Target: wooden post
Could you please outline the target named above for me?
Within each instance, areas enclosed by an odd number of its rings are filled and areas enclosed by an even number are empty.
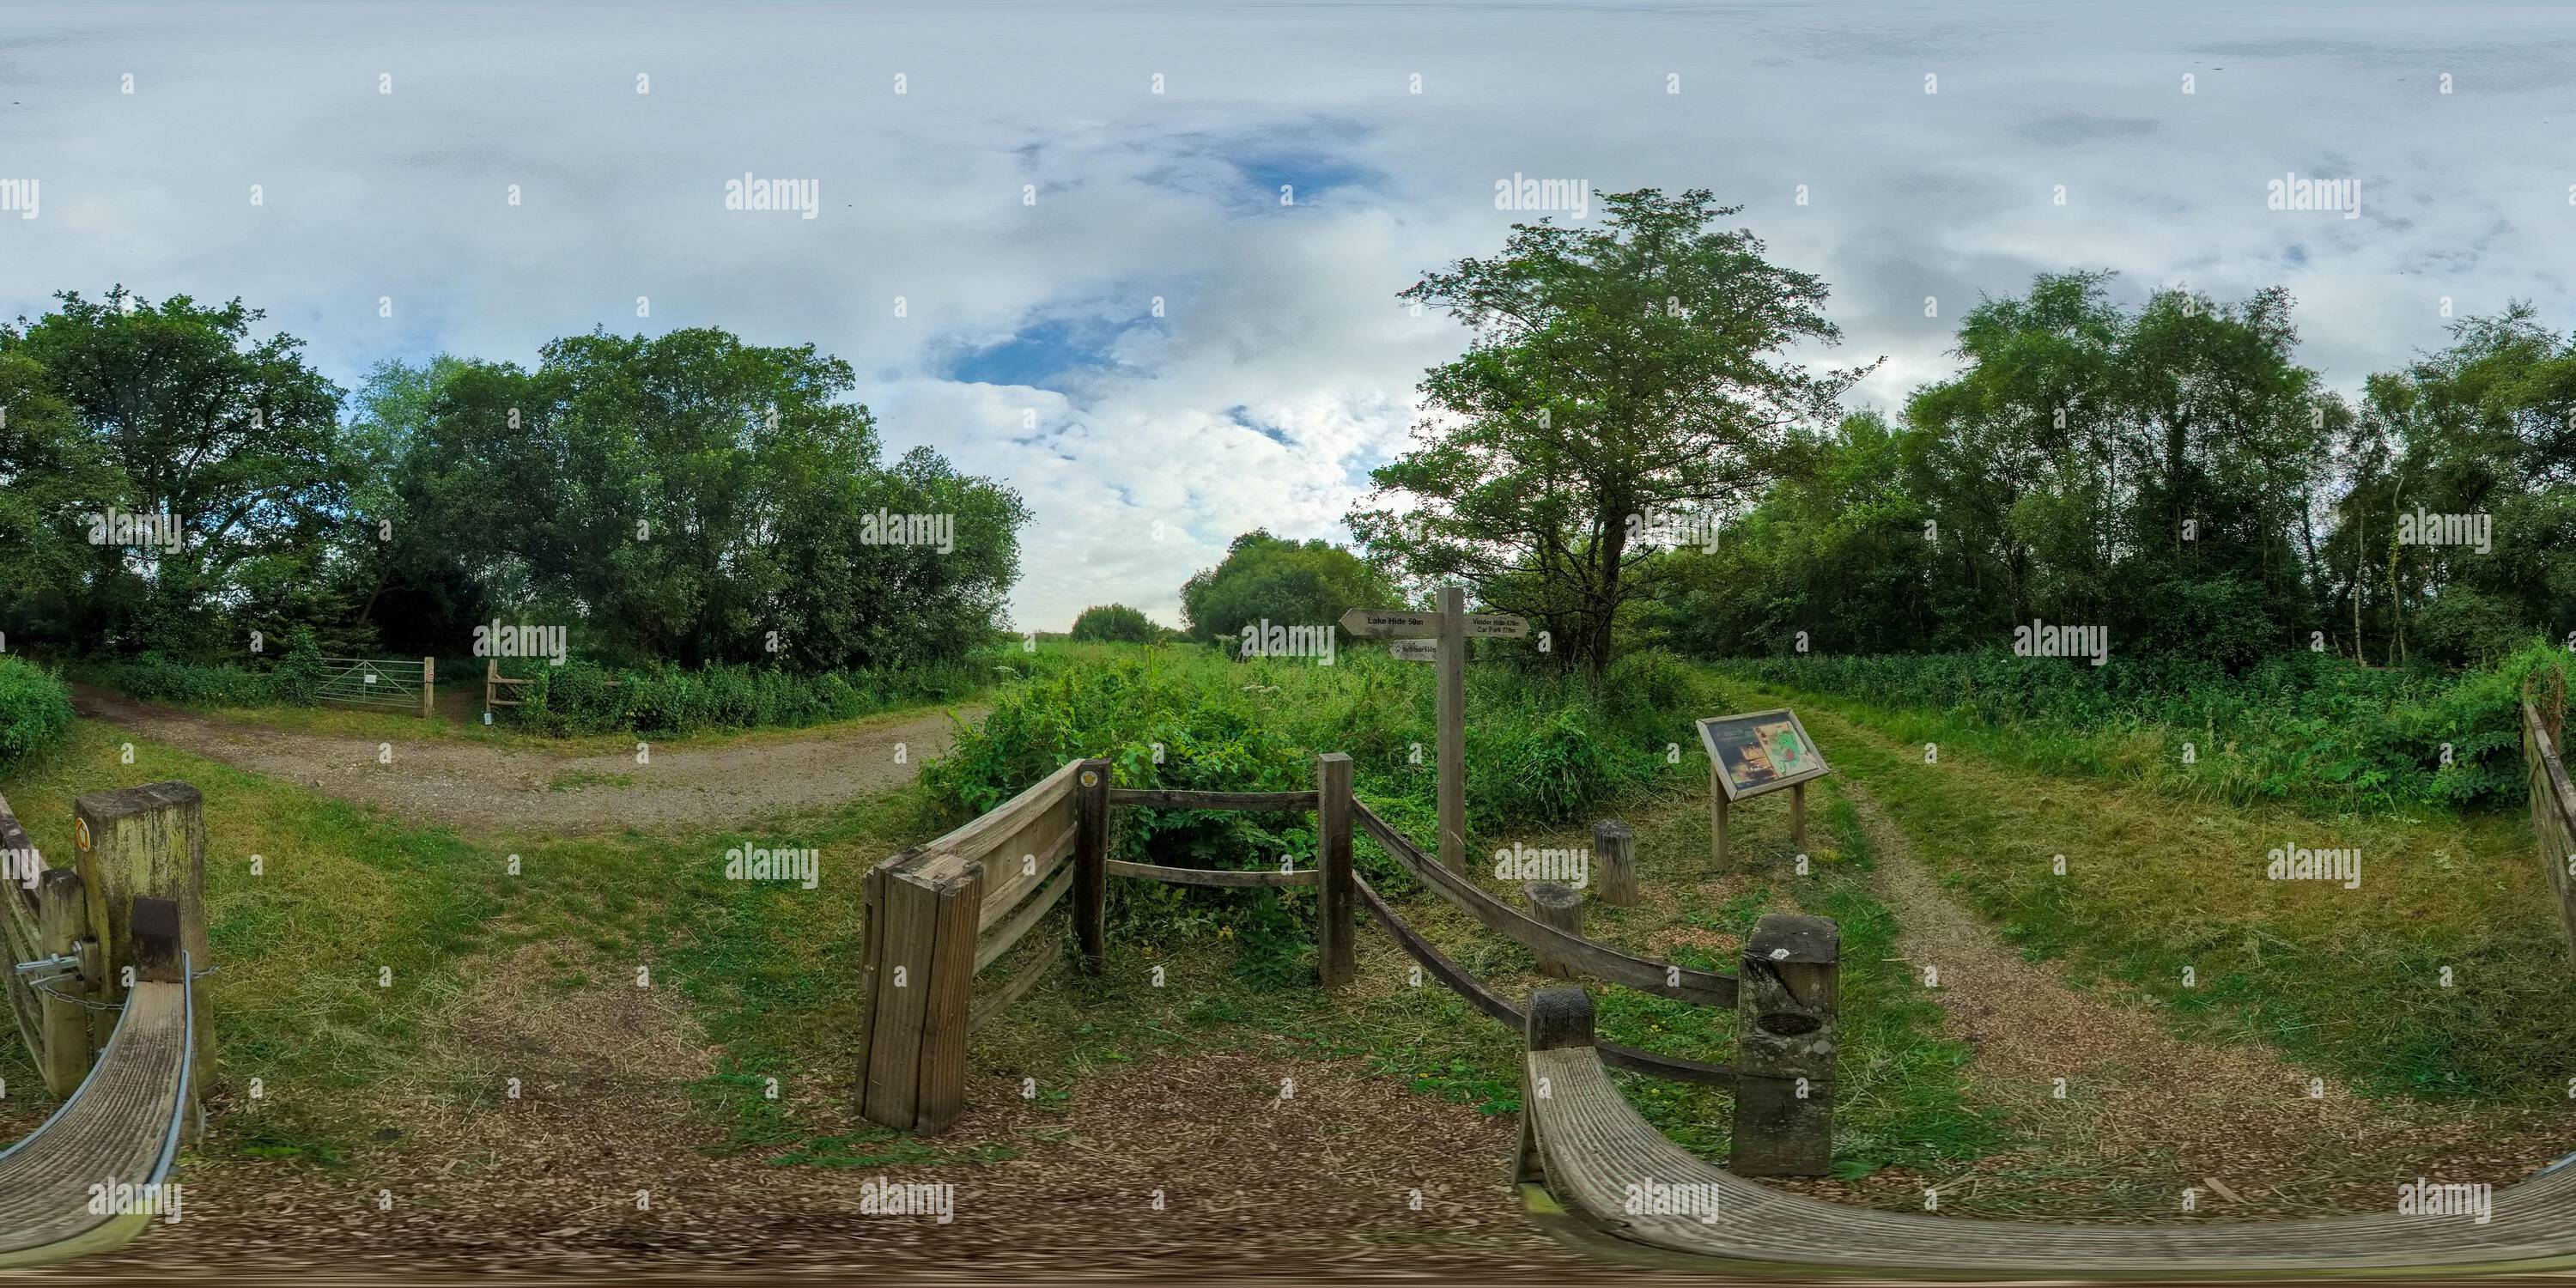
[[[1594,1010],[1587,992],[1580,987],[1549,987],[1534,991],[1526,1016],[1525,1033],[1527,1049],[1535,1051],[1595,1045]]]
[[[59,975],[39,993],[42,1012],[40,1060],[42,1078],[57,1100],[67,1098],[87,1074],[93,1060],[88,1009],[80,1004],[94,993],[89,980],[76,975]],[[81,877],[72,869],[51,869],[44,874],[38,887],[39,927],[38,950],[48,956],[78,955],[80,941],[89,935],[89,912]]]
[[[1722,872],[1728,867],[1729,847],[1727,834],[1730,808],[1724,785],[1719,779],[1721,771],[1713,762],[1710,772],[1712,847],[1712,859],[1715,869]]]
[[[1437,669],[1437,721],[1439,862],[1452,872],[1466,870],[1465,820],[1464,681],[1466,638],[1465,590],[1452,585],[1438,591],[1439,626]]]
[[[1806,853],[1808,846],[1806,830],[1806,782],[1800,782],[1792,785],[1790,802],[1791,836],[1795,853]]]
[[[80,796],[75,801],[75,841],[91,931],[102,944],[102,975],[95,980],[98,1001],[112,1004],[124,999],[123,970],[138,965],[132,918],[136,899],[168,899],[177,905],[181,949],[203,970],[211,961],[204,897],[205,836],[200,792],[186,783],[166,782]],[[198,1051],[203,1058],[209,1025],[201,1004]]]
[[[968,1014],[984,876],[983,863],[940,851],[902,867],[882,866],[871,873],[869,926],[879,944],[870,946],[869,999],[861,1111],[870,1121],[905,1131],[937,1132],[951,1125],[962,1110]]]
[[[435,657],[423,657],[422,714],[423,719],[433,718],[434,714]]]
[[[1317,959],[1321,986],[1328,990],[1339,989],[1356,979],[1354,874],[1352,869],[1353,763],[1346,753],[1325,753],[1317,756],[1318,893],[1317,904]]]
[[[1558,883],[1540,882],[1528,885],[1524,891],[1534,919],[1569,934],[1578,936],[1582,934],[1582,898],[1579,892]],[[1571,965],[1544,951],[1539,951],[1539,973],[1552,978],[1574,979],[1577,975]]]
[[[1742,954],[1738,980],[1738,1058],[1729,1170],[1745,1176],[1821,1176],[1830,1171],[1832,1103],[1838,1044],[1838,928],[1830,919],[1772,913],[1761,917]]]
[[[1641,901],[1634,868],[1634,832],[1628,825],[1618,820],[1605,820],[1596,823],[1594,830],[1594,858],[1598,867],[1595,895],[1602,903],[1613,906],[1635,906]]]
[[[1074,914],[1081,968],[1087,974],[1100,974],[1105,948],[1105,912],[1110,810],[1111,762],[1104,758],[1083,761],[1076,778],[1077,832],[1075,845]]]

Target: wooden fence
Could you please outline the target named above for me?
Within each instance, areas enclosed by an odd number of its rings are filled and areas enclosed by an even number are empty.
[[[2572,785],[2559,751],[2560,730],[2556,718],[2564,712],[2556,695],[2537,694],[2527,688],[2521,706],[2523,743],[2532,826],[2540,854],[2557,897],[2562,927],[2576,953],[2576,785]]]
[[[1103,949],[1106,878],[1112,875],[1218,888],[1316,887],[1319,983],[1336,990],[1356,979],[1355,918],[1361,908],[1394,942],[1481,1013],[1518,1028],[1522,1011],[1439,951],[1352,869],[1353,828],[1365,831],[1400,869],[1492,931],[1579,975],[1738,1014],[1737,1061],[1731,1067],[1604,1043],[1600,1055],[1609,1064],[1658,1077],[1733,1086],[1736,1096],[1733,1166],[1744,1175],[1819,1175],[1827,1171],[1837,1038],[1838,937],[1833,923],[1820,918],[1774,915],[1761,918],[1733,977],[1641,957],[1521,913],[1459,873],[1443,867],[1353,796],[1350,758],[1336,752],[1317,757],[1315,791],[1248,793],[1114,787],[1107,760],[1074,761],[990,812],[939,839],[881,862],[868,876],[863,975],[862,1114],[879,1124],[922,1132],[945,1129],[963,1109],[966,1040],[982,1022],[1023,995],[1062,961],[1061,944],[1035,952],[1004,982],[976,998],[974,977],[1006,954],[1071,890],[1080,967],[1096,974]],[[1110,813],[1118,807],[1311,812],[1317,817],[1318,865],[1304,871],[1207,871],[1108,859]]]

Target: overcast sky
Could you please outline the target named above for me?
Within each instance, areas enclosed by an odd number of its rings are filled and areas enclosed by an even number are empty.
[[[0,179],[38,180],[36,217],[0,211],[0,312],[36,314],[58,288],[244,298],[346,388],[378,361],[446,352],[528,364],[551,336],[719,324],[758,344],[812,343],[851,362],[892,453],[922,443],[1019,489],[1034,510],[1012,609],[1020,626],[1060,629],[1086,604],[1120,600],[1176,625],[1178,585],[1244,529],[1346,539],[1340,519],[1410,432],[1415,382],[1466,340],[1454,321],[1410,315],[1393,297],[1430,267],[1495,250],[1518,213],[1494,208],[1497,179],[1580,179],[1591,190],[1712,188],[1785,264],[1822,275],[1847,341],[1829,361],[1889,360],[1857,401],[1886,407],[1948,370],[1951,327],[1980,293],[2017,293],[2041,270],[2116,269],[2124,298],[2178,282],[2230,299],[2278,282],[2297,297],[2304,359],[2342,390],[2442,339],[2444,298],[2462,316],[2530,297],[2554,330],[2576,329],[2576,8],[2565,5],[2099,4],[948,4],[911,9],[784,5],[10,4],[0,8]],[[2266,209],[2266,182],[2289,175],[2358,182],[2359,215]],[[726,210],[726,179],[813,180],[816,215]]]

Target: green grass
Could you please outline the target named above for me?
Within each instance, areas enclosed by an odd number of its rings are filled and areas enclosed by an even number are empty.
[[[2576,1012],[2576,978],[2526,822],[2514,813],[2459,815],[2430,807],[2339,815],[2282,804],[2230,807],[2218,801],[2182,802],[2154,788],[2033,773],[1986,755],[1997,739],[2024,737],[1918,713],[1878,711],[1846,700],[1747,687],[1741,705],[1795,704],[1834,765],[1874,794],[1955,896],[1982,911],[2028,958],[2056,962],[2076,980],[2119,984],[2169,1006],[2180,1031],[2202,1040],[2273,1042],[2295,1059],[2322,1064],[2368,1094],[2491,1098],[2527,1103],[2563,1100],[2576,1045],[2563,1017]],[[2266,878],[2269,851],[2289,845],[2362,851],[2360,887]],[[1938,764],[1926,764],[1924,744],[1938,744]],[[2057,854],[2067,856],[2067,876],[2054,875]]]

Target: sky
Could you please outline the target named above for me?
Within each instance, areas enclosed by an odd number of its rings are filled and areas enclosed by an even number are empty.
[[[529,364],[553,336],[720,325],[757,344],[813,344],[850,362],[891,456],[919,444],[1019,490],[1033,512],[1010,610],[1020,628],[1062,630],[1085,605],[1121,601],[1177,626],[1179,586],[1246,529],[1347,541],[1342,518],[1413,434],[1418,380],[1469,341],[1459,322],[1394,298],[1427,270],[1498,250],[1515,220],[1598,223],[1601,192],[1708,187],[1782,264],[1822,276],[1843,344],[1798,356],[1825,366],[1885,361],[1849,402],[1886,409],[1955,369],[1952,329],[1978,296],[2020,293],[2038,272],[2112,269],[2122,301],[2179,283],[2228,301],[2279,284],[2297,299],[2302,359],[2344,392],[2443,341],[2448,321],[2531,299],[2552,330],[2576,330],[2576,6],[2388,3],[1218,4],[48,4],[0,5],[0,316],[40,313],[58,289],[244,299],[348,389],[380,361],[448,353]],[[2268,182],[2289,177],[2352,181],[2358,212],[2268,209]],[[813,213],[725,208],[726,182],[810,181]],[[1590,196],[1553,211],[1497,209],[1496,183],[1526,176]],[[35,180],[35,209],[8,206],[9,180]]]

